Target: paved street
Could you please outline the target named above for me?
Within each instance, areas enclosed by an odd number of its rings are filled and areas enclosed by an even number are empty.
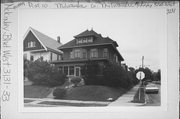
[[[161,86],[157,84],[156,85],[159,89],[159,90],[158,94],[147,94],[146,96],[147,100],[147,104],[144,105],[147,106],[160,106],[161,104]]]

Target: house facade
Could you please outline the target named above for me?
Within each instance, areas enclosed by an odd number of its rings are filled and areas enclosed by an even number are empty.
[[[96,33],[94,30],[87,30],[83,32],[75,36],[74,35],[74,39],[67,43],[63,45],[58,48],[59,50],[63,51],[63,55],[62,60],[56,61],[52,61],[51,63],[58,65],[59,69],[63,72],[68,76],[83,76],[83,68],[86,64],[89,61],[93,61],[97,63],[98,64],[98,68],[97,75],[102,75],[102,70],[105,63],[109,62],[113,62],[119,64],[124,60],[123,58],[117,49],[118,45],[116,41],[113,40],[108,37],[102,37],[101,34]]]
[[[57,49],[61,46],[60,39],[60,37],[57,37],[57,41],[42,33],[30,27],[26,33],[24,37],[23,45],[24,55],[24,59],[31,60],[29,61],[34,61],[41,58],[42,60],[50,62],[53,61],[57,61],[62,60],[62,56],[63,52]]]

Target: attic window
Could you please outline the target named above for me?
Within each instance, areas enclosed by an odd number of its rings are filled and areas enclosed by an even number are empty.
[[[28,42],[28,48],[36,47],[36,42],[35,41],[32,41]]]

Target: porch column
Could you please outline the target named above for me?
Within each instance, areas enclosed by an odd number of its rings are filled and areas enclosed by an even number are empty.
[[[70,67],[69,65],[68,68],[68,77],[70,73],[69,67],[70,69]]]

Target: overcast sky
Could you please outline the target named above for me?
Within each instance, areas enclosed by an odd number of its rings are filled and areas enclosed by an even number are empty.
[[[61,42],[64,44],[73,39],[73,35],[74,36],[88,29],[90,30],[92,29],[98,33],[100,33],[105,37],[109,37],[116,41],[119,45],[118,49],[121,54],[125,60],[123,63],[125,63],[130,67],[138,68],[141,63],[141,59],[144,55],[144,64],[150,68],[156,70],[160,68],[159,51],[160,47],[159,46],[159,42],[162,41],[165,35],[165,23],[164,16],[161,12],[157,12],[157,10],[137,9],[77,9],[20,9],[19,14],[19,35],[21,39],[25,33],[30,26],[35,29],[55,39],[59,36],[61,37]]]

